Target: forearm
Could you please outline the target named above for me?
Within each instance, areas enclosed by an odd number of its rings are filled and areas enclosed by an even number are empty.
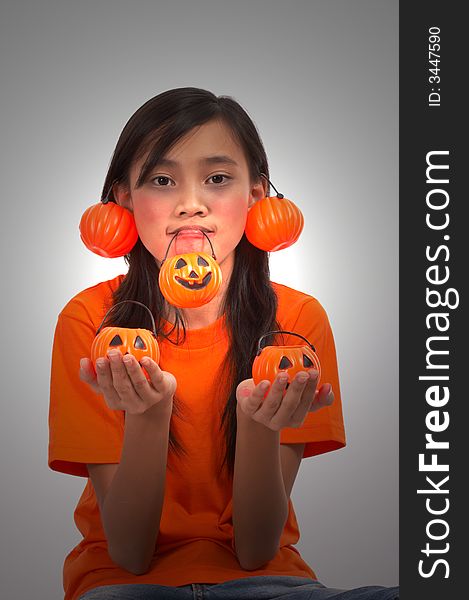
[[[288,499],[286,495],[281,469],[279,433],[249,418],[238,407],[237,436],[233,488],[233,520],[235,543],[238,559],[243,568],[252,569],[258,568],[273,558],[278,550],[280,538],[288,515]]]
[[[159,528],[164,496],[171,408],[163,405],[154,407],[140,415],[126,414],[123,446],[120,463],[103,502],[102,518],[110,555],[116,564],[136,574],[141,574],[147,570],[154,552]]]

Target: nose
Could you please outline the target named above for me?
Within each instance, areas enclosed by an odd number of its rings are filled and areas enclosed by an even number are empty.
[[[192,270],[189,276],[189,278],[198,278],[198,276],[196,272]]]
[[[194,216],[205,216],[209,211],[202,192],[194,188],[190,189],[186,188],[182,193],[176,208],[176,214],[179,216],[185,216],[189,217]]]

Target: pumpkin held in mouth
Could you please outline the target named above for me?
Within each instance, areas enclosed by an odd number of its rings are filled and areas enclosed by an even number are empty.
[[[171,305],[181,308],[189,308],[201,306],[212,300],[218,292],[222,280],[221,270],[217,262],[209,255],[205,253],[186,253],[188,254],[177,255],[164,262],[160,270],[159,279],[159,285],[162,293]]]
[[[171,305],[180,308],[193,308],[201,306],[213,299],[218,292],[222,281],[222,275],[221,270],[216,260],[210,240],[205,234],[212,248],[212,256],[203,252],[192,252],[176,255],[168,259],[164,258],[160,267],[159,280],[159,286],[162,294]],[[173,240],[175,235],[169,244],[166,256]]]
[[[321,375],[321,369],[320,362],[313,345],[301,335],[288,331],[277,330],[269,332],[262,336],[259,341],[257,354],[253,362],[252,369],[252,375],[255,386],[263,380],[269,380],[272,384],[278,373],[282,371],[288,374],[288,380],[287,387],[295,377],[296,373],[315,368],[318,372],[318,386]],[[262,339],[274,333],[284,333],[297,336],[305,340],[306,344],[286,346],[278,345],[261,347]]]

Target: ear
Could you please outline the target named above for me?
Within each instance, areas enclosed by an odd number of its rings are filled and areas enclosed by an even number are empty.
[[[116,203],[132,212],[133,212],[133,205],[131,196],[129,188],[125,184],[119,183],[115,183],[112,188],[113,197],[116,201]]]
[[[248,209],[250,209],[256,202],[260,200],[266,196],[266,190],[262,181],[257,182],[259,183],[254,184],[251,190],[248,203]]]

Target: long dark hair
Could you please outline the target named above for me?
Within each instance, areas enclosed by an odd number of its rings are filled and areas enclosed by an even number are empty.
[[[130,187],[130,170],[135,161],[148,154],[135,186],[142,186],[154,167],[170,148],[194,127],[215,119],[219,120],[228,126],[243,149],[248,163],[251,182],[260,181],[260,172],[269,177],[267,157],[256,127],[247,113],[234,99],[228,96],[216,96],[208,90],[190,87],[167,90],[149,100],[134,113],[125,126],[116,145],[102,191],[103,200],[117,181]],[[281,329],[276,319],[277,298],[270,282],[268,253],[253,246],[244,235],[236,248],[233,269],[219,316],[224,314],[229,340],[229,349],[222,366],[223,381],[229,381],[225,406],[220,425],[224,430],[226,445],[222,468],[226,463],[230,477],[234,471],[237,423],[236,410],[236,387],[243,380],[251,377],[252,362],[255,356],[258,339],[268,331]],[[161,319],[167,320],[169,308],[157,285],[160,266],[138,238],[136,245],[124,259],[129,267],[128,272],[112,296],[113,304],[125,300],[137,300],[149,307],[154,316],[158,334],[169,340],[175,329],[179,344],[181,327],[185,340],[186,328],[182,313],[175,308],[175,323],[170,331],[163,332]],[[129,327],[150,327],[149,316],[145,309],[131,303],[125,303],[112,310],[105,324]],[[178,454],[186,452],[170,427],[169,448]],[[184,418],[184,408],[175,394],[173,416]]]

